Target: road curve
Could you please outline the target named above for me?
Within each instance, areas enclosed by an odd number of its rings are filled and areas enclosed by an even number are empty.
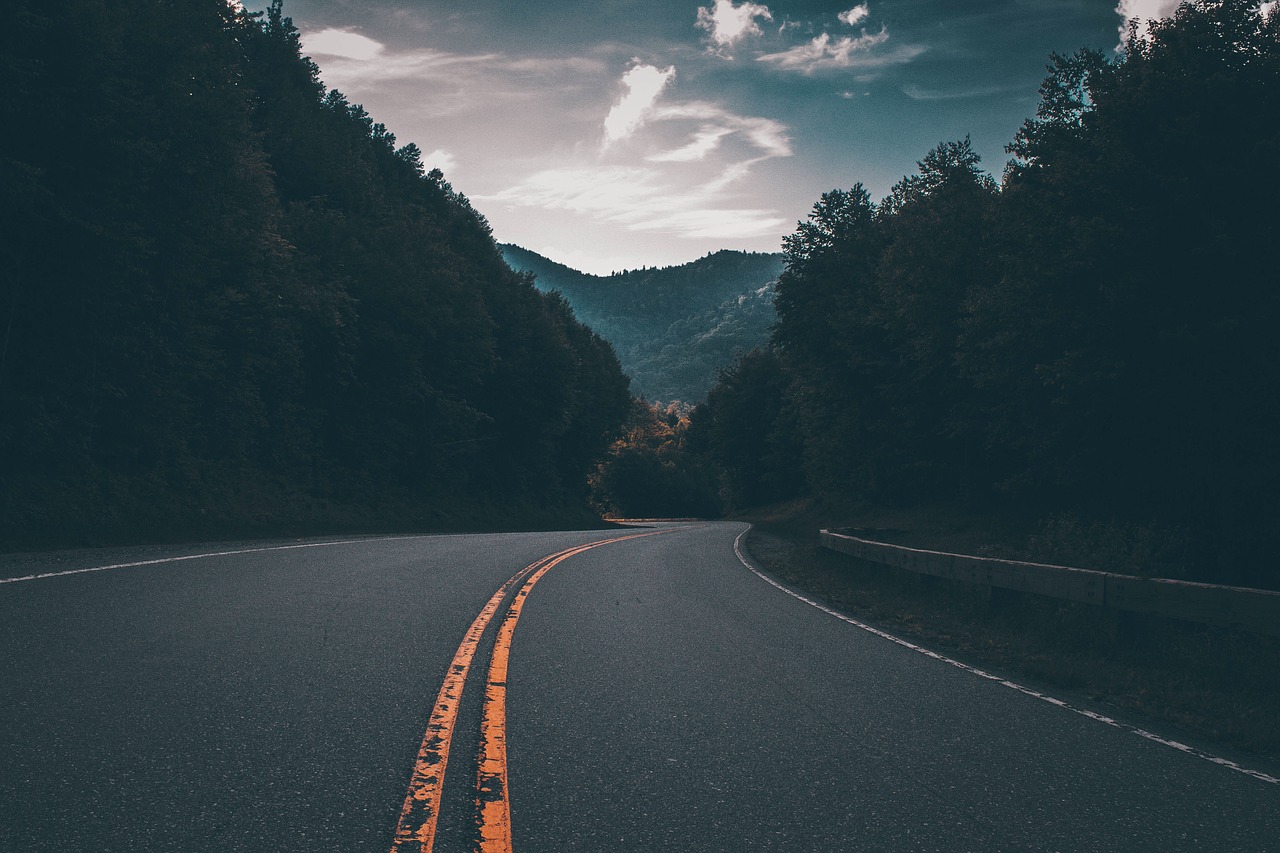
[[[432,841],[435,850],[508,849],[523,851],[724,850],[1270,850],[1280,845],[1280,787],[1136,736],[896,644],[800,601],[751,573],[733,550],[744,525],[714,522],[607,531],[265,543],[186,551],[104,552],[0,560],[0,574],[33,579],[0,584],[0,850],[390,850],[450,674],[480,614],[503,591],[479,634],[459,693]],[[504,825],[476,824],[500,793]]]

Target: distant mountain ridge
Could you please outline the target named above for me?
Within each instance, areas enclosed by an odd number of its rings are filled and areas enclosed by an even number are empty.
[[[752,253],[722,250],[686,264],[671,267],[631,270],[606,276],[583,273],[514,244],[501,244],[499,248],[512,269],[533,274],[539,290],[561,292],[578,318],[613,344],[624,370],[632,377],[632,391],[654,401],[700,402],[715,382],[717,369],[730,365],[738,352],[747,351],[765,342],[775,319],[773,304],[774,284],[785,263],[779,253]]]

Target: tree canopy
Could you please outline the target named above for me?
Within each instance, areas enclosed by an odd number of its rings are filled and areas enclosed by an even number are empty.
[[[729,497],[741,503],[784,497],[794,486],[748,492],[737,486],[733,448],[750,439],[773,442],[760,458],[788,458],[788,434],[799,434],[807,490],[852,501],[917,502],[943,499],[1064,511],[1193,532],[1201,579],[1275,584],[1279,579],[1266,556],[1280,546],[1280,465],[1273,438],[1280,430],[1280,298],[1269,239],[1280,176],[1280,15],[1262,16],[1256,1],[1202,0],[1182,5],[1172,19],[1132,31],[1115,59],[1089,50],[1051,58],[1038,109],[1007,148],[1013,157],[999,185],[983,171],[967,140],[941,143],[877,205],[862,186],[825,193],[785,243],[786,267],[777,287],[778,320],[767,351],[743,360],[693,416],[722,464]],[[755,407],[765,430],[733,413],[742,405]],[[759,368],[775,362],[786,377]]]
[[[4,539],[12,543],[167,535],[338,522],[382,526],[475,516],[483,507],[584,505],[587,475],[629,412],[627,381],[610,346],[576,320],[562,299],[541,293],[505,264],[484,220],[437,170],[424,175],[417,146],[397,146],[394,134],[337,91],[325,91],[278,0],[261,16],[220,0],[156,3],[143,0],[73,0],[54,4],[15,0],[0,49],[14,121],[0,140],[0,507]]]

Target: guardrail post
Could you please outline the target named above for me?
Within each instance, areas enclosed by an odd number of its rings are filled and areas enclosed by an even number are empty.
[[[1152,613],[1178,619],[1280,636],[1280,592],[1152,578],[1142,578],[1088,569],[960,555],[905,547],[822,530],[819,539],[821,546],[869,561],[898,568],[919,579],[913,582],[924,589],[934,584],[927,578],[942,577],[987,585],[991,590],[990,601],[997,606],[1004,594],[996,590],[1013,590],[1100,607],[1123,615],[1116,622],[1118,633],[1131,630],[1137,614]]]

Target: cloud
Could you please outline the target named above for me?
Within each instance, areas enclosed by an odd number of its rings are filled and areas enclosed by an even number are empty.
[[[839,14],[839,20],[851,26],[853,26],[864,20],[869,14],[869,5],[865,3]]]
[[[663,180],[661,172],[653,168],[596,166],[544,170],[533,175],[524,182],[495,195],[474,197],[476,201],[502,203],[518,207],[534,207],[582,214],[598,221],[616,224],[635,232],[664,233],[683,238],[747,239],[780,233],[789,222],[772,210],[726,206],[717,197],[717,188],[707,185],[690,187]]]
[[[439,168],[443,173],[448,174],[457,166],[457,160],[455,156],[445,150],[437,149],[429,153],[422,155],[421,160],[426,170],[430,170],[434,168]]]
[[[314,55],[337,57],[363,62],[378,58],[384,52],[384,45],[350,29],[330,28],[303,37],[302,42],[304,50]]]
[[[376,62],[340,54],[327,54],[336,58],[321,65],[321,74],[328,86],[356,89],[371,85],[405,80],[456,79],[459,67],[469,65],[490,68],[501,58],[496,54],[468,55],[453,54],[432,50],[418,50],[391,53],[379,52]]]
[[[902,92],[915,101],[940,101],[984,97],[1021,91],[1022,86],[986,86],[962,89],[949,90],[927,89],[914,85],[903,86]]]
[[[720,173],[712,179],[700,185],[700,191],[711,195],[720,194],[731,185],[741,180],[747,176],[754,165],[770,158],[766,156],[728,164]]]
[[[1120,42],[1119,47],[1123,47],[1124,43],[1127,39],[1129,20],[1138,19],[1140,35],[1147,33],[1147,21],[1154,19],[1162,19],[1170,17],[1174,14],[1180,4],[1180,0],[1120,0],[1114,10],[1122,18],[1119,27]]]
[[[421,111],[439,117],[486,110],[492,112],[499,104],[543,98],[555,92],[565,97],[579,97],[582,91],[597,86],[597,78],[608,71],[608,66],[597,57],[550,55],[514,55],[491,52],[462,53],[428,48],[393,48],[351,30],[331,28],[301,34],[303,46],[317,61],[325,85],[343,91],[357,101],[388,99],[393,91],[401,99],[411,98]]]
[[[726,136],[732,133],[732,129],[726,127],[706,125],[701,128],[692,141],[678,149],[648,156],[646,160],[653,162],[688,162],[702,160],[719,147],[720,141]]]
[[[604,120],[605,136],[605,147],[632,134],[646,119],[661,92],[675,75],[674,65],[664,69],[642,64],[637,60],[621,79],[627,90],[620,100],[610,111]]]
[[[664,106],[654,111],[652,118],[656,121],[695,120],[724,128],[731,132],[741,133],[749,142],[769,157],[789,157],[793,152],[786,126],[771,119],[737,115],[716,104],[702,101],[696,101]]]
[[[696,27],[709,31],[709,50],[726,58],[732,58],[729,49],[747,36],[759,36],[762,31],[756,22],[757,18],[772,21],[773,17],[767,6],[748,2],[735,6],[731,0],[716,0],[714,7],[700,7],[697,12]]]
[[[575,56],[567,57],[542,57],[535,56],[504,60],[501,64],[501,68],[523,74],[542,75],[557,75],[567,73],[586,75],[600,74],[606,71],[607,67],[604,62],[597,58]]]
[[[825,32],[809,42],[779,53],[767,54],[758,57],[758,61],[769,63],[779,69],[809,74],[823,70],[842,69],[879,63],[867,62],[862,55],[889,39],[887,28],[875,33],[863,33],[857,37],[842,37],[834,40]]]
[[[789,221],[777,215],[777,211],[761,209],[708,209],[677,211],[655,221],[642,223],[632,226],[632,230],[670,233],[685,239],[742,239],[769,236],[784,230]]]
[[[605,143],[596,162],[584,164],[580,156],[558,168],[545,168],[495,194],[472,194],[473,201],[514,209],[569,213],[587,222],[637,232],[693,239],[751,239],[780,236],[788,222],[775,211],[740,202],[741,183],[760,162],[794,155],[787,126],[771,119],[734,113],[720,104],[707,101],[667,102],[661,97],[676,73],[674,67],[662,69],[635,60],[622,78],[625,91],[604,120]],[[615,141],[634,138],[633,145],[610,147]]]

